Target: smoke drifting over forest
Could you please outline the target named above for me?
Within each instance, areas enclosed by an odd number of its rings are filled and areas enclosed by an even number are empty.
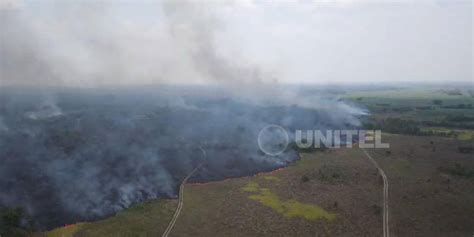
[[[171,1],[149,10],[161,12],[153,24],[148,25],[138,16],[129,21],[125,20],[122,10],[112,6],[108,2],[96,3],[55,2],[55,4],[36,6],[41,11],[33,13],[29,6],[11,4],[1,10],[1,65],[0,118],[0,207],[22,207],[31,215],[38,227],[46,228],[84,220],[90,220],[110,215],[137,202],[160,197],[176,197],[178,186],[184,176],[198,164],[205,162],[192,181],[206,181],[251,174],[284,166],[298,157],[294,151],[288,150],[276,157],[267,156],[258,149],[256,138],[260,129],[270,124],[282,125],[289,130],[304,129],[346,128],[358,126],[361,111],[321,91],[276,84],[279,75],[265,70],[263,65],[248,63],[237,55],[225,56],[221,55],[217,34],[225,27],[213,6]],[[136,84],[154,84],[147,87]],[[192,85],[195,81],[204,85]]]
[[[308,128],[340,128],[357,126],[357,118],[342,107],[338,109],[338,102],[325,99],[327,103],[334,103],[334,108],[311,109],[298,106],[252,104],[232,97],[210,97],[202,95],[212,93],[214,89],[198,88],[157,88],[120,91],[87,91],[68,90],[55,93],[56,105],[42,101],[42,95],[31,91],[2,92],[0,148],[1,163],[0,168],[0,205],[10,207],[23,207],[33,216],[40,226],[46,227],[103,217],[141,201],[159,197],[175,197],[180,180],[194,167],[204,161],[204,165],[192,180],[206,181],[251,174],[280,167],[297,158],[295,151],[289,150],[276,157],[266,155],[259,150],[257,143],[258,131],[268,124],[278,124],[291,130]],[[206,150],[206,157],[200,149]]]

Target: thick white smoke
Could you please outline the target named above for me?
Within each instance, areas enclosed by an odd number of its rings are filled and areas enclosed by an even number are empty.
[[[289,150],[278,157],[268,157],[257,148],[256,138],[260,129],[269,124],[276,124],[293,129],[340,128],[359,125],[358,117],[362,112],[338,100],[316,92],[302,93],[300,88],[277,83],[279,75],[268,71],[264,65],[245,60],[238,53],[230,55],[223,53],[222,47],[234,47],[219,41],[227,25],[219,16],[219,10],[232,8],[232,3],[214,4],[185,1],[167,1],[159,4],[151,3],[146,10],[120,7],[109,2],[75,2],[55,1],[50,4],[32,3],[1,9],[0,73],[2,86],[21,86],[11,90],[1,87],[0,132],[0,145],[0,166],[0,189],[9,191],[0,193],[0,206],[23,207],[34,216],[41,227],[50,227],[70,222],[99,218],[112,214],[137,202],[160,197],[174,197],[181,179],[198,163],[205,160],[205,165],[194,178],[204,181],[251,174],[280,167],[297,158],[295,151]],[[203,157],[200,148],[205,148],[209,157]]]
[[[126,5],[116,5],[110,2],[72,2],[53,1],[42,3],[30,3],[13,7],[3,7],[0,11],[2,19],[0,25],[2,29],[0,50],[1,58],[0,70],[2,77],[2,85],[57,86],[89,87],[154,84],[193,84],[197,83],[240,84],[261,83],[262,77],[259,66],[246,63],[238,63],[237,59],[229,60],[227,56],[220,55],[217,35],[224,23],[214,14],[221,8],[226,8],[228,4],[216,5],[183,1],[168,1],[160,3],[150,3],[149,9],[145,13],[143,8],[136,10],[129,10]]]

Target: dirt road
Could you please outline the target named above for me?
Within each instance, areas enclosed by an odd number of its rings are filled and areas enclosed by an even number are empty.
[[[162,237],[168,237],[169,234],[173,228],[175,224],[175,223],[179,216],[182,208],[183,207],[184,193],[184,188],[185,184],[190,177],[202,166],[204,162],[202,162],[191,171],[185,178],[182,182],[179,189],[179,199],[177,208],[169,224],[163,234]],[[206,151],[201,147],[199,147],[205,158],[207,157]]]
[[[164,232],[162,236],[163,237],[167,237],[171,231],[174,226],[174,225],[180,214],[181,210],[183,206],[184,192],[184,188],[185,184],[190,177],[202,166],[202,163],[199,165],[188,174],[183,181],[180,186],[179,193],[179,199],[177,208],[168,226]]]
[[[384,186],[383,189],[383,236],[385,237],[389,237],[389,214],[388,193],[388,187],[389,189],[388,179],[385,173],[380,167],[377,163],[365,149],[362,149],[363,151],[369,159],[375,166],[378,170],[383,179]]]

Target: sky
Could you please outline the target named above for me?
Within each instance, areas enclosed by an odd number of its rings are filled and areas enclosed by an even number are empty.
[[[207,84],[244,85],[285,83],[304,84],[325,84],[332,83],[353,84],[362,83],[473,82],[472,15],[472,1],[442,0],[384,0],[264,1],[128,1],[124,0],[114,1],[33,1],[1,0],[0,5],[0,85],[57,85],[86,87],[116,85],[179,84]]]

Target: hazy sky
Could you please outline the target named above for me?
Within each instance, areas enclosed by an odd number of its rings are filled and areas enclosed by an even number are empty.
[[[1,84],[56,84],[76,86],[147,84],[158,83],[218,83],[245,84],[273,82],[304,83],[412,82],[473,81],[472,32],[472,1],[441,0],[385,1],[380,0],[290,1],[187,1],[31,1],[1,0],[0,5],[0,31],[1,35],[0,62]]]

